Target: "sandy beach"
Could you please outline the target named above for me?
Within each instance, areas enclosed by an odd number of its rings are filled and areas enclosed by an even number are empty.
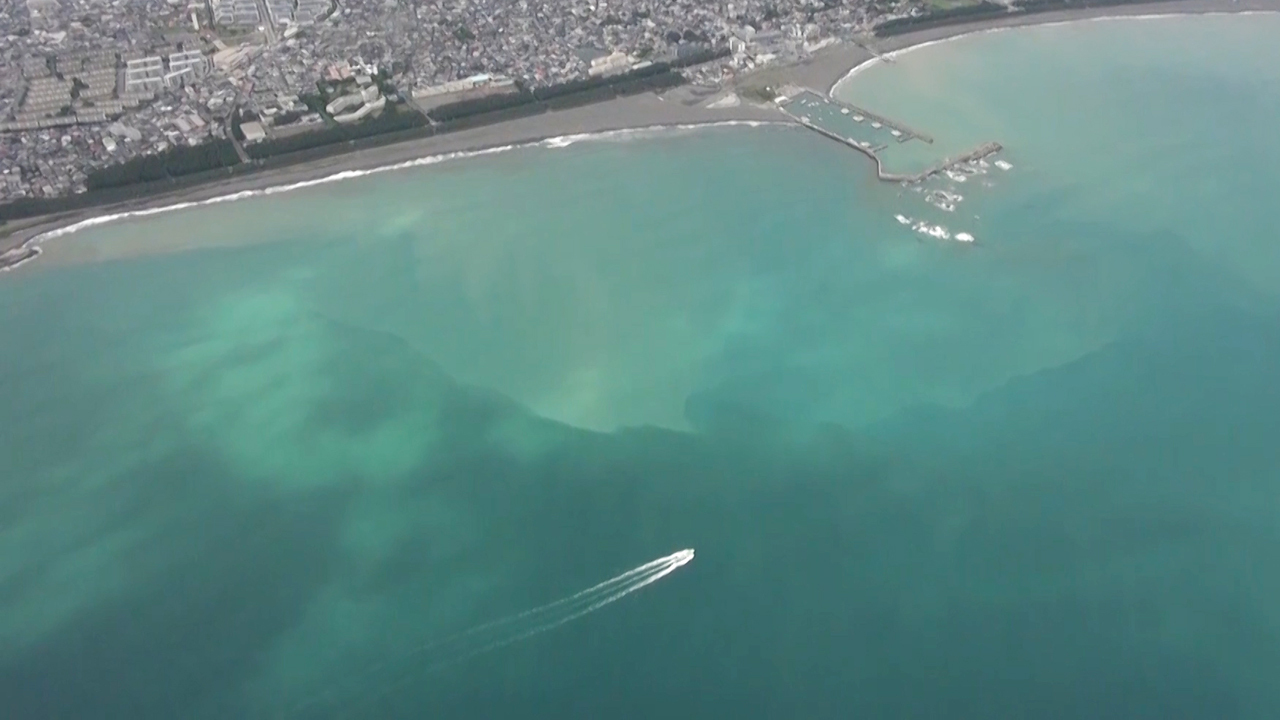
[[[706,100],[697,101],[686,88],[678,88],[663,95],[645,94],[564,110],[554,111],[502,123],[340,155],[284,168],[248,174],[222,182],[217,182],[133,201],[88,209],[45,220],[35,219],[0,241],[0,252],[20,247],[43,234],[96,217],[207,200],[234,194],[309,181],[344,172],[374,169],[419,158],[535,143],[549,138],[653,127],[708,124],[731,121],[768,122],[786,122],[787,118],[776,110],[744,103],[732,107],[709,109],[702,107]]]
[[[369,170],[419,158],[538,142],[551,138],[637,128],[709,124],[732,121],[788,122],[786,116],[774,109],[745,102],[726,107],[709,108],[705,106],[724,92],[700,96],[697,88],[681,87],[661,95],[644,94],[566,110],[555,111],[484,127],[346,154],[276,170],[265,171],[131,202],[88,209],[54,218],[36,219],[14,223],[20,228],[0,239],[0,253],[21,247],[49,232],[101,216],[202,201],[234,194],[309,181],[343,172]],[[1280,11],[1280,0],[1168,0],[1161,2],[1018,15],[926,29],[872,42],[877,52],[888,53],[931,42],[992,29],[1100,18],[1150,15],[1256,11]],[[858,44],[847,42],[824,49],[799,64],[765,68],[738,78],[736,86],[790,83],[828,92],[855,68],[875,59],[876,54]]]
[[[1195,14],[1280,11],[1280,0],[1165,0],[1161,2],[1140,3],[1116,6],[1084,8],[1028,14],[1020,14],[924,29],[869,42],[878,53],[886,54],[925,44],[990,30],[1096,19],[1177,14]],[[848,42],[823,49],[801,63],[789,66],[766,67],[737,81],[771,85],[789,83],[829,92],[854,69],[876,58],[875,54],[864,47]]]

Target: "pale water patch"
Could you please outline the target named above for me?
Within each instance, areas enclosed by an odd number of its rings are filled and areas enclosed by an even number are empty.
[[[973,246],[923,237],[893,218],[923,203],[912,191],[871,181],[865,162],[797,132],[747,131],[529,150],[349,180],[69,235],[89,243],[152,232],[270,231],[279,241],[81,266],[35,265],[0,282],[0,498],[0,714],[7,717],[278,718],[280,709],[345,685],[380,700],[346,712],[356,717],[795,717],[953,715],[1272,719],[1277,704],[1277,407],[1280,310],[1228,262],[1205,262],[1204,239],[1173,230],[1161,213],[1115,205],[1055,154],[1023,145],[1004,185],[962,193],[981,220]],[[486,620],[542,606],[647,559],[696,545],[700,560],[658,589],[531,641],[436,674],[413,649]],[[1235,95],[1238,87],[1195,76],[1174,96],[1195,107]],[[1060,143],[1088,147],[1087,127],[1062,119]],[[1166,155],[1179,136],[1153,133],[1139,154]],[[343,715],[325,703],[291,720]],[[1239,243],[1240,226],[1221,226],[1224,247]],[[1213,155],[1178,153],[1189,172]],[[1151,173],[1134,197],[1163,187]],[[583,432],[646,423],[676,427]]]
[[[1271,121],[1280,110],[1280,48],[1268,40],[1280,32],[1280,13],[1247,15],[1173,16],[1116,19],[1012,29],[971,35],[898,54],[894,63],[873,65],[837,86],[836,94],[934,134],[939,152],[953,152],[991,139],[1002,143],[1016,170],[998,179],[999,204],[1034,206],[1063,223],[1109,221],[1122,217],[1131,237],[1178,236],[1211,263],[1220,263],[1250,279],[1254,289],[1272,293],[1280,287],[1280,246],[1270,241],[1275,220],[1263,198],[1270,190],[1265,178],[1280,159],[1280,146]],[[979,227],[973,230],[985,241],[1018,242],[1016,236],[993,237]],[[978,205],[970,206],[985,216],[999,211]]]
[[[315,185],[291,192],[169,213],[57,238],[49,248],[110,248],[136,238],[185,237],[195,246],[238,244],[264,238],[290,242],[292,267],[264,267],[252,284],[235,280],[200,322],[224,328],[211,314],[272,312],[253,306],[271,296],[297,305],[279,323],[282,338],[256,355],[306,351],[307,313],[402,337],[458,381],[500,392],[548,418],[599,431],[644,424],[688,429],[691,398],[746,389],[769,412],[859,424],[920,402],[960,403],[1016,374],[1070,359],[1106,341],[1119,317],[1098,323],[1094,312],[1064,340],[1061,327],[1027,335],[1031,315],[1058,317],[1075,297],[1047,296],[1034,276],[1007,268],[1008,258],[985,255],[956,259],[949,248],[919,246],[916,232],[899,232],[890,220],[899,189],[872,180],[865,158],[793,129],[743,128],[696,135],[607,134],[626,143],[587,143],[565,137],[554,154],[535,148]],[[266,440],[286,431],[281,413],[266,413],[271,398],[305,391],[306,381],[289,378],[269,390],[259,407],[278,427],[246,425],[239,448],[266,457],[289,457]],[[1016,304],[1029,320],[991,334],[951,294],[958,293],[998,305]],[[299,450],[316,482],[345,472],[333,449]],[[201,352],[228,356],[242,340],[228,332],[225,347],[186,347],[192,367],[202,367]],[[887,298],[880,294],[885,270],[920,289]],[[846,333],[825,337],[802,329],[834,321]],[[944,345],[951,364],[972,368],[963,375],[940,373]],[[968,221],[947,227],[986,236],[986,229]],[[933,335],[918,331],[921,316],[935,317]],[[804,393],[794,381],[777,385],[782,373],[803,377]],[[1003,279],[994,284],[979,277],[987,267]],[[208,412],[233,413],[222,398]],[[855,338],[891,333],[868,346]],[[969,339],[963,352],[951,346],[956,337]],[[981,197],[964,206],[982,210]],[[295,277],[282,292],[279,278]]]
[[[634,143],[575,145],[545,157],[532,150],[326,184],[266,199],[257,198],[108,226],[54,241],[107,246],[130,235],[187,233],[196,244],[219,244],[219,238],[277,237],[289,247],[276,259],[253,260],[253,279],[234,278],[235,261],[201,279],[211,292],[180,351],[165,350],[175,383],[211,397],[200,418],[245,416],[237,448],[283,469],[276,483],[306,467],[314,483],[354,468],[333,442],[306,449],[284,439],[300,427],[305,410],[267,412],[268,406],[315,390],[304,374],[285,375],[291,353],[307,368],[324,355],[309,334],[317,317],[400,336],[461,383],[492,389],[549,418],[596,430],[645,424],[688,429],[691,398],[744,391],[766,412],[859,424],[920,402],[958,403],[1021,372],[1070,359],[1106,341],[1118,319],[1085,314],[1064,343],[1062,326],[1032,321],[1037,314],[1056,319],[1076,297],[1048,294],[1034,272],[1016,271],[1000,255],[955,256],[952,248],[922,245],[913,231],[900,232],[891,217],[899,189],[873,180],[865,158],[794,130],[744,129]],[[1027,320],[994,330],[984,328],[965,296],[985,305],[1012,306]],[[242,367],[216,365],[238,352],[249,358]],[[254,383],[264,397],[252,406],[242,406]],[[1129,289],[1105,286],[1095,302]],[[941,372],[945,364],[972,368],[963,375]],[[218,395],[208,381],[245,392]],[[884,295],[891,281],[916,289]],[[835,334],[812,331],[826,322],[842,329]],[[921,332],[920,317],[932,317],[932,331]]]
[[[354,432],[337,418],[326,417],[325,409],[340,382],[360,382],[360,377],[345,376],[329,365],[334,339],[308,310],[300,306],[295,279],[287,276],[272,280],[270,289],[226,296],[210,307],[189,327],[188,336],[172,353],[155,358],[178,416],[185,418],[191,433],[215,445],[238,465],[237,476],[250,479],[254,484],[309,487],[360,478],[367,483],[394,477],[420,462],[430,446],[440,421],[431,412],[441,404],[433,392],[419,396],[417,387],[396,388],[419,401],[414,407],[401,406]]]

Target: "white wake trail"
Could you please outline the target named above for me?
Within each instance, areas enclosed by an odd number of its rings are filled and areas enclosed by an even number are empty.
[[[602,608],[667,576],[692,559],[692,551],[688,551],[688,559],[678,563],[670,563],[633,577],[627,583],[608,587],[606,592],[587,593],[607,585],[603,583],[569,598],[522,614],[512,619],[527,618],[519,627],[526,627],[530,622],[537,623],[513,636],[504,636],[449,662],[455,662],[523,640],[553,629]],[[529,617],[535,613],[539,614],[537,618]]]
[[[624,595],[651,583],[654,579],[645,579],[656,573],[663,577],[691,561],[694,555],[693,549],[685,549],[650,562],[560,600],[480,625],[446,639],[421,646],[420,651],[446,643],[462,639],[523,621],[531,621],[546,614],[559,614],[575,605],[590,604],[596,599],[637,583],[636,587],[626,591]]]
[[[292,716],[321,704],[343,706],[353,712],[386,696],[413,679],[552,630],[594,612],[662,579],[693,560],[694,549],[685,549],[649,562],[562,599],[477,626],[452,636],[423,644],[392,661],[380,662],[359,674],[354,696],[344,703],[331,689],[297,705],[287,715]],[[371,681],[417,660],[420,664],[400,670],[397,678],[382,682],[376,692],[361,692]]]

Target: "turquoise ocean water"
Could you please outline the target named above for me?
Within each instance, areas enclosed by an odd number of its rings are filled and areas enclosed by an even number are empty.
[[[732,127],[520,150],[101,226],[49,242],[44,260],[0,282],[0,718],[749,718],[1276,718],[1280,700],[1280,237],[1273,211],[1280,158],[1280,15],[1092,22],[988,34],[923,48],[861,73],[837,93],[934,134],[934,149],[894,148],[901,167],[991,139],[1012,167],[948,185],[965,199],[945,214],[910,189],[875,182],[865,159],[796,129]],[[972,246],[914,234],[893,216],[925,217],[978,237]],[[697,549],[692,563],[625,572],[684,548]],[[177,236],[203,246],[189,252],[143,253]]]

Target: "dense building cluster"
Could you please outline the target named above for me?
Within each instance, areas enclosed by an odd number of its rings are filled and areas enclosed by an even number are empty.
[[[625,70],[637,64],[716,47],[732,47],[731,57],[689,71],[697,82],[713,83],[763,62],[792,59],[822,43],[863,31],[874,18],[911,12],[913,0],[354,0],[8,0],[12,12],[0,13],[0,202],[25,197],[53,197],[84,191],[90,172],[143,154],[228,136],[233,113],[252,115],[254,137],[300,132],[328,120],[302,102],[322,84],[378,75],[381,90],[357,89],[369,98],[342,110],[348,114],[381,111],[383,91],[405,98],[438,96],[440,85],[477,78],[509,79],[536,86]]]

